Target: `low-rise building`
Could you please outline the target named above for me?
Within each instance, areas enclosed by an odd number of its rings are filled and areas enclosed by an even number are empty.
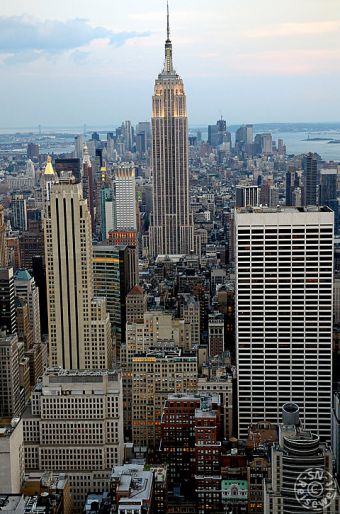
[[[113,500],[113,505],[115,505],[115,511],[119,514],[150,514],[154,512],[152,509],[153,491],[153,486],[154,476],[152,471],[145,469],[143,465],[133,464],[126,464],[122,466],[115,466],[112,471],[111,480],[111,492]]]

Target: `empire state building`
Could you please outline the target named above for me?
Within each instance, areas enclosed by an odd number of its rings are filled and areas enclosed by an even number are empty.
[[[186,99],[183,82],[174,69],[172,58],[172,44],[170,39],[169,18],[169,9],[167,15],[167,39],[165,43],[165,60],[164,67],[155,82],[154,92],[152,104],[152,163],[153,185],[153,209],[150,230],[150,243],[151,255],[155,257],[159,254],[187,254],[192,250],[193,242],[193,226],[192,215],[189,210],[188,132],[188,123],[186,107]]]

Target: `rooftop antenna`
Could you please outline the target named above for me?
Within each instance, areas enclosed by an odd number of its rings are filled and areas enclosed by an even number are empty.
[[[167,0],[167,41],[170,41],[170,30],[169,13],[169,5]]]

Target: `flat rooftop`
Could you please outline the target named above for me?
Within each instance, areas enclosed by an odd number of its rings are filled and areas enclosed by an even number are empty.
[[[0,494],[0,512],[9,512],[13,513],[18,512],[24,512],[24,499],[22,495],[12,495]]]
[[[241,214],[258,213],[264,213],[262,214],[271,213],[276,213],[280,212],[289,213],[300,213],[315,212],[313,213],[322,212],[334,212],[329,207],[325,206],[305,206],[301,207],[289,206],[282,206],[280,205],[276,207],[260,206],[251,207],[253,206],[241,207],[237,207],[236,212]]]

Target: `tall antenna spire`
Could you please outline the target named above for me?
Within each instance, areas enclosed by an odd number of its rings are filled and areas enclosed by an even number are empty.
[[[167,41],[170,41],[170,30],[169,13],[169,5],[167,0]]]
[[[163,72],[164,73],[172,74],[174,72],[173,68],[172,57],[172,44],[170,38],[170,30],[169,11],[169,7],[168,0],[167,1],[167,38],[165,44],[165,62]]]

